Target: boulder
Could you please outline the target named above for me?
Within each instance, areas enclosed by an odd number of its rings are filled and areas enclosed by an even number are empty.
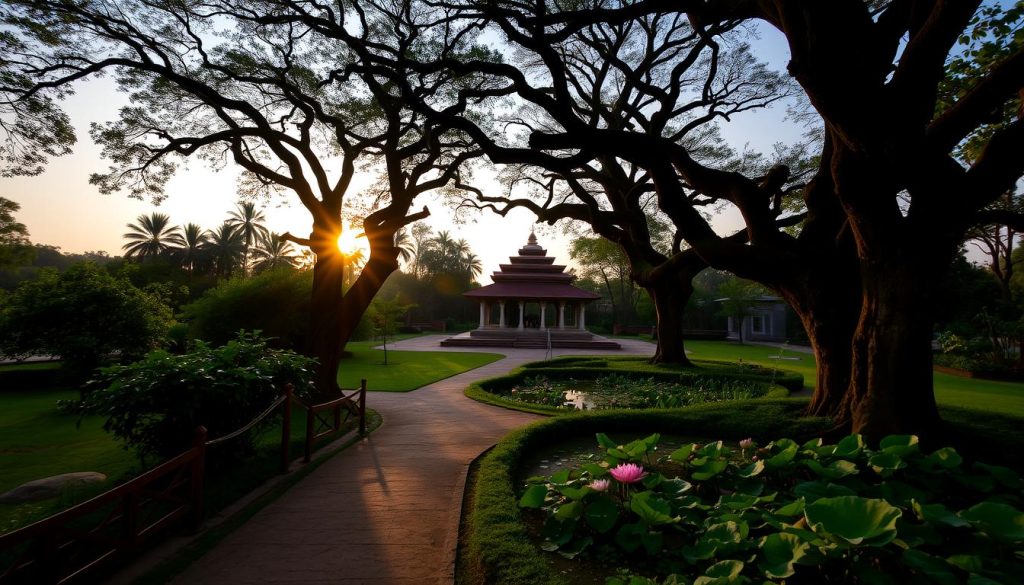
[[[28,482],[0,495],[0,504],[17,504],[47,500],[58,497],[66,488],[105,481],[108,476],[97,472],[72,472]]]

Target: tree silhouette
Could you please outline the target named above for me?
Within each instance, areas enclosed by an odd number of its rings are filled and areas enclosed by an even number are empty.
[[[248,263],[250,255],[250,250],[253,244],[258,242],[270,232],[265,225],[265,217],[262,210],[257,210],[253,202],[245,201],[237,204],[235,211],[230,212],[227,222],[239,232],[244,241],[244,249],[242,261],[243,274],[248,274]]]
[[[0,196],[0,269],[13,267],[29,263],[35,257],[35,251],[28,238],[29,234],[25,225],[15,220],[14,213],[20,210],[20,204]]]
[[[204,250],[208,253],[214,264],[216,274],[222,277],[229,278],[233,275],[235,268],[241,267],[245,252],[245,245],[244,238],[240,231],[226,221],[218,227],[207,232]]]
[[[179,227],[171,225],[169,216],[159,212],[153,212],[148,215],[140,215],[135,222],[127,225],[130,231],[122,236],[129,241],[122,246],[126,258],[142,260],[168,255],[184,246],[185,242]]]
[[[204,250],[207,240],[207,233],[202,227],[194,223],[187,223],[181,228],[182,243],[178,253],[182,267],[191,272],[196,271],[202,264],[204,257]]]
[[[298,261],[292,242],[282,239],[278,233],[269,233],[259,239],[259,244],[253,251],[255,259],[253,266],[254,271],[259,272],[285,266],[295,267]]]
[[[316,386],[323,395],[337,394],[337,369],[342,349],[383,281],[399,267],[394,233],[429,214],[428,209],[414,210],[413,201],[422,193],[444,188],[462,188],[463,165],[482,154],[459,132],[410,110],[380,73],[385,66],[369,59],[378,47],[409,44],[400,24],[414,17],[411,5],[349,4],[338,14],[333,7],[289,0],[270,2],[218,0],[212,3],[120,1],[114,9],[106,3],[70,3],[57,0],[11,0],[1,10],[3,48],[16,47],[17,59],[0,59],[0,78],[17,82],[0,85],[0,92],[24,112],[41,104],[59,122],[60,111],[48,101],[85,77],[106,73],[116,74],[120,88],[133,98],[114,122],[93,126],[92,134],[112,166],[90,178],[103,193],[125,192],[134,197],[161,200],[167,183],[186,157],[199,158],[218,166],[227,161],[243,170],[244,195],[288,192],[309,211],[313,231],[305,237],[285,233],[281,237],[311,249],[315,255],[308,353],[319,359]],[[366,265],[348,291],[343,293],[344,259],[335,245],[341,230],[341,212],[357,169],[380,170],[382,190],[371,202],[362,226],[371,248]],[[414,74],[410,80],[426,96],[436,92],[437,80]],[[470,37],[454,43],[457,53],[476,50]],[[430,12],[416,10],[416,20]]]

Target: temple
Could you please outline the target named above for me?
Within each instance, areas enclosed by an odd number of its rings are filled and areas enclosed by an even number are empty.
[[[466,292],[464,296],[478,301],[480,318],[478,329],[441,341],[442,346],[476,346],[538,348],[547,347],[549,337],[552,348],[622,349],[618,343],[588,332],[585,327],[585,305],[601,297],[596,294],[573,286],[574,275],[565,272],[566,266],[554,264],[555,258],[547,255],[547,251],[538,244],[535,234],[531,231],[527,244],[518,250],[518,255],[510,257],[509,264],[500,264],[500,270],[492,273],[493,284]]]

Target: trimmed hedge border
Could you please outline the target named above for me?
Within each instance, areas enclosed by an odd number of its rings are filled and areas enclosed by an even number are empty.
[[[662,432],[737,440],[748,437],[766,442],[779,436],[786,436],[796,439],[813,437],[825,433],[831,425],[827,419],[802,416],[807,402],[801,399],[756,400],[720,402],[679,409],[615,410],[583,412],[550,418],[512,432],[499,442],[480,462],[466,522],[468,530],[462,572],[456,582],[466,585],[515,585],[540,584],[557,585],[564,582],[559,575],[553,573],[545,555],[529,538],[517,504],[517,477],[524,458],[542,446],[601,431],[610,434]]]

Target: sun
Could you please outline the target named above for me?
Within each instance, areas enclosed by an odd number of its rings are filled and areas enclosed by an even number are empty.
[[[368,245],[367,240],[363,234],[353,229],[349,228],[344,230],[338,239],[337,244],[338,248],[344,255],[349,256],[361,251],[365,254],[368,250]]]

